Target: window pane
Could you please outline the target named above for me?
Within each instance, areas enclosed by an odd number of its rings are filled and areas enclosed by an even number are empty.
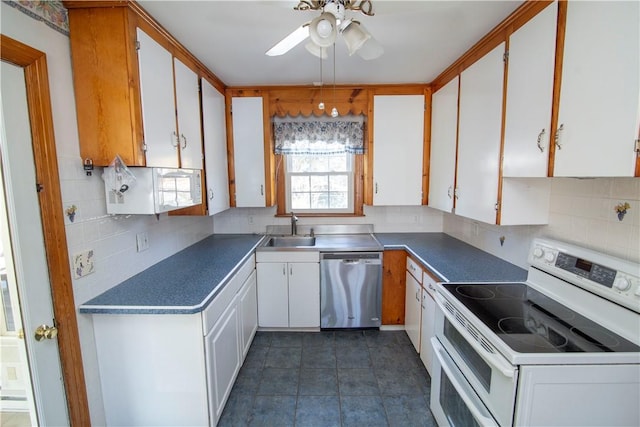
[[[329,203],[329,207],[333,209],[346,209],[348,206],[348,192],[329,192],[330,198]]]
[[[345,153],[344,155],[338,155],[329,157],[329,171],[334,172],[344,172],[349,170],[348,165],[348,157]]]
[[[305,156],[291,155],[290,158],[290,172],[310,172],[310,160],[309,156]]]
[[[304,175],[300,176],[291,176],[291,192],[306,192],[310,191],[310,187],[309,176]]]
[[[310,202],[310,193],[291,193],[291,210],[300,209],[311,209]]]
[[[340,191],[348,191],[348,175],[333,175],[329,177],[329,188],[331,192]]]
[[[311,193],[311,208],[314,209],[325,209],[329,208],[328,198],[329,200],[329,198],[327,193]]]
[[[331,157],[325,156],[313,156],[310,160],[310,171],[313,172],[326,172],[328,167],[329,159]]]
[[[328,191],[329,189],[329,177],[326,175],[315,175],[310,177],[311,179],[311,191]]]

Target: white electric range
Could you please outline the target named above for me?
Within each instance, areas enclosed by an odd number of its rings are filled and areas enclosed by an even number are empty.
[[[436,336],[431,340],[436,356],[432,380],[431,409],[440,426],[607,426],[640,425],[640,265],[570,244],[547,239],[534,239],[530,251],[528,277],[525,283],[441,283],[437,285]]]

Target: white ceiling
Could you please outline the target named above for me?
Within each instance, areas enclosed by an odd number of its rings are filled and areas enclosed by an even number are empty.
[[[297,27],[319,15],[320,11],[297,11],[292,8],[299,2],[289,0],[181,1],[140,0],[139,4],[147,11],[228,86],[279,85],[307,85],[320,80],[320,59],[307,52],[303,42],[283,56],[269,57],[264,53]],[[372,0],[374,16],[370,17],[357,12],[347,11],[346,16],[359,20],[384,48],[386,52],[378,59],[366,61],[355,55],[350,57],[342,39],[336,43],[336,84],[349,84],[429,83],[482,37],[524,2],[515,0],[427,1]],[[323,62],[323,80],[325,84],[333,84],[333,55]]]

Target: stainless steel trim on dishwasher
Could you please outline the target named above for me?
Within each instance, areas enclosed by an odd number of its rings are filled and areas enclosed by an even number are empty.
[[[321,271],[321,328],[329,329],[334,328],[376,328],[381,326],[382,252],[342,252],[340,253],[321,253],[320,265]]]

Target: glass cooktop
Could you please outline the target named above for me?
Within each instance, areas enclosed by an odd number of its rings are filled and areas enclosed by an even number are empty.
[[[444,288],[463,304],[501,339],[515,351],[523,353],[588,352],[640,352],[640,347],[579,314],[523,283],[503,283],[499,284],[443,284]]]

